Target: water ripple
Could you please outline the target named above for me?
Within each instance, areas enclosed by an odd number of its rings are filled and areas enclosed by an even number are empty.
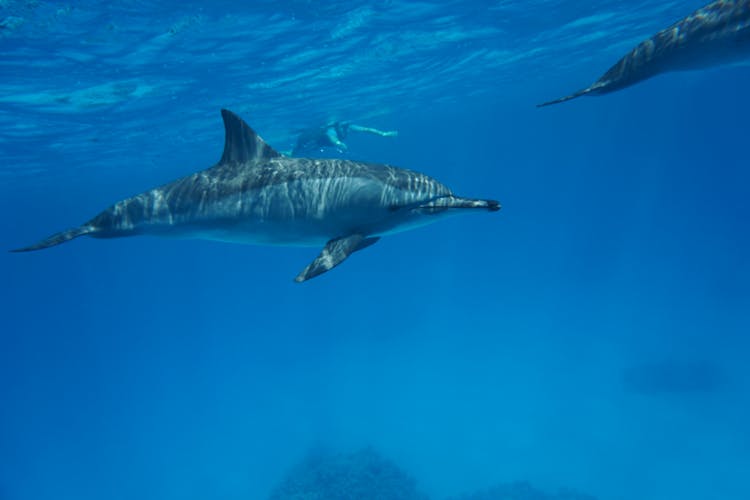
[[[221,0],[207,7],[198,3],[185,2],[177,12],[162,2],[137,0],[65,3],[37,1],[0,0],[0,123],[14,122],[21,116],[28,127],[2,129],[2,166],[26,154],[26,162],[42,161],[47,125],[63,131],[58,141],[79,145],[68,149],[85,155],[91,127],[109,131],[121,137],[138,137],[138,127],[152,128],[160,124],[187,137],[216,137],[216,110],[223,105],[252,113],[254,123],[284,145],[293,142],[292,131],[324,117],[339,116],[350,120],[412,110],[437,101],[457,102],[469,96],[505,94],[512,85],[553,72],[571,71],[589,58],[608,61],[624,48],[696,7],[682,2],[599,2],[594,10],[559,0],[511,0],[467,2],[452,1],[314,2],[297,0],[281,4],[268,0],[241,5]],[[30,141],[36,136],[40,142],[32,152],[16,151],[17,140]],[[69,122],[88,123],[88,127],[68,127]],[[78,158],[72,165],[88,164]]]

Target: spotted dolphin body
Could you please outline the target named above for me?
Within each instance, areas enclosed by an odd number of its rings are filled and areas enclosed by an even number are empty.
[[[373,244],[382,236],[430,223],[445,215],[468,209],[499,210],[501,205],[496,201],[456,197],[446,186],[421,173],[390,166],[339,159],[308,159],[283,156],[267,144],[239,117],[227,110],[221,110],[226,132],[224,152],[217,165],[116,203],[79,227],[55,234],[36,244],[13,251],[22,252],[48,248],[84,235],[100,238],[110,238],[148,234],[153,235],[209,239],[245,243],[308,246],[324,245],[320,255],[295,278],[301,282],[324,273],[342,262],[352,253]]]
[[[639,44],[623,57],[592,85],[571,95],[538,105],[540,107],[560,103],[585,95],[600,95],[620,90],[664,72],[699,69],[739,61],[750,57],[750,0],[717,0],[696,11],[690,15]]]

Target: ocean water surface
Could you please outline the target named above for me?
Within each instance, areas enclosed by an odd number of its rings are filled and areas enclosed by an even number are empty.
[[[568,489],[599,500],[750,499],[750,261],[750,164],[747,160],[750,65],[660,76],[615,94],[538,109],[534,105],[589,85],[634,44],[703,5],[703,1],[573,1],[566,0],[197,2],[0,0],[0,248],[11,250],[83,222],[118,200],[215,164],[224,145],[220,108],[234,110],[278,150],[291,150],[298,130],[336,119],[400,132],[394,139],[352,133],[345,157],[402,166],[434,176],[459,194],[501,200],[503,211],[449,218],[433,225],[386,238],[319,278],[299,285],[291,281],[319,249],[235,245],[210,241],[137,238],[98,240],[83,238],[40,253],[0,253],[0,499],[267,499],[290,469],[315,450],[344,454],[370,448],[402,468],[428,498],[443,499],[522,480],[547,493]]]

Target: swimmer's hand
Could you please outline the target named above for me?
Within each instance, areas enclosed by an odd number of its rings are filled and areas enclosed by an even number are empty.
[[[394,137],[398,136],[398,131],[387,131],[382,134],[385,137]]]

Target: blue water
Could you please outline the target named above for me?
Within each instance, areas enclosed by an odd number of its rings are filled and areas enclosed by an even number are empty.
[[[548,491],[569,487],[603,500],[750,499],[750,338],[750,169],[747,161],[750,66],[665,75],[618,93],[538,110],[533,106],[590,84],[636,42],[702,5],[698,1],[354,1],[154,2],[150,1],[66,2],[0,0],[0,249],[17,248],[87,220],[113,202],[216,163],[223,147],[222,106],[238,113],[278,150],[292,149],[296,130],[336,118],[399,132],[397,139],[352,134],[347,157],[418,169],[441,180],[461,195],[500,199],[503,211],[458,217],[384,239],[321,277],[298,286],[291,279],[317,255],[318,249],[258,247],[204,241],[133,238],[98,240],[84,238],[40,253],[0,254],[0,499],[264,499],[290,468],[314,448],[346,453],[369,445],[413,475],[421,491],[438,499],[522,479]]]

